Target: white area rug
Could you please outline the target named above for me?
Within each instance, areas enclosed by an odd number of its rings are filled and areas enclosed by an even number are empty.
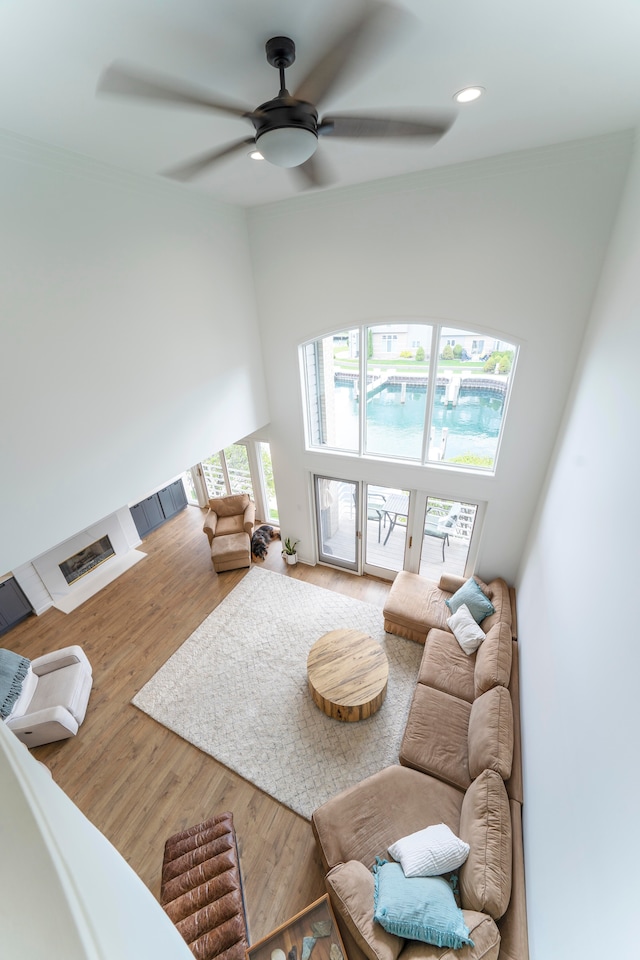
[[[137,707],[307,819],[314,809],[341,790],[396,761],[423,650],[419,644],[385,633],[381,608],[255,566],[132,700]],[[389,660],[389,679],[386,700],[375,716],[352,724],[330,719],[313,703],[307,685],[306,662],[309,649],[323,633],[340,628],[359,628],[381,643]]]

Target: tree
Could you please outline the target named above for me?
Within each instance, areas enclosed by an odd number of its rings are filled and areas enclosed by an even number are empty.
[[[505,352],[494,351],[485,363],[483,369],[485,372],[492,373],[496,372],[496,365],[500,374],[506,374],[510,372],[513,359],[513,351],[503,351]]]
[[[367,356],[370,360],[373,356],[373,336],[372,329],[368,328],[367,334],[368,334]]]
[[[453,348],[453,355],[455,359],[460,360],[463,352],[463,348],[461,344],[456,343]]]
[[[450,360],[454,359],[454,353],[451,345],[447,344],[442,350],[441,359],[446,360]]]
[[[469,453],[457,456],[451,459],[449,462],[456,463],[485,468],[492,468],[494,461],[492,457],[485,457]]]
[[[425,352],[423,346],[419,346],[416,350],[415,359],[418,362],[424,362],[425,358]]]

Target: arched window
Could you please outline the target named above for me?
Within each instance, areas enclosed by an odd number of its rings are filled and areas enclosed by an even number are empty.
[[[307,441],[310,448],[347,452],[372,457],[425,463],[436,462],[493,472],[495,467],[517,353],[515,345],[481,332],[456,329],[437,324],[392,321],[337,333],[303,344],[299,352],[305,381]]]

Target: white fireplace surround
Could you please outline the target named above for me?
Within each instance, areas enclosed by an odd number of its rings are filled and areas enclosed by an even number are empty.
[[[129,510],[126,507],[99,521],[14,571],[13,573],[36,612],[40,613],[52,606],[66,613],[71,612],[147,555],[136,549],[141,541]],[[108,535],[115,554],[71,584],[67,583],[59,564],[104,537]]]

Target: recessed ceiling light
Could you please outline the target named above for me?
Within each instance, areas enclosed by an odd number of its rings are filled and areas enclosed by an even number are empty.
[[[249,155],[252,160],[264,160],[264,156],[257,150],[253,150]]]
[[[458,91],[453,98],[457,103],[468,103],[477,100],[485,92],[483,87],[477,86],[470,86]]]

